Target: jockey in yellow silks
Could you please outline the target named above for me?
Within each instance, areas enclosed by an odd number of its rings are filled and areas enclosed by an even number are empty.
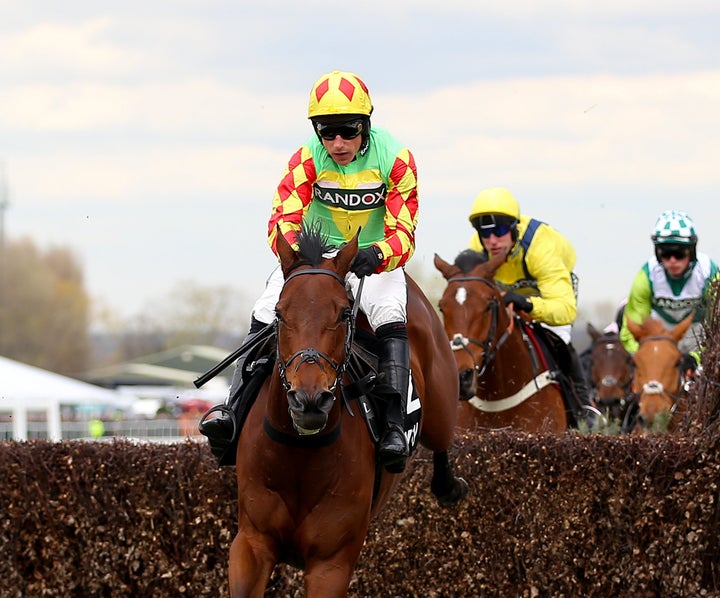
[[[516,310],[524,311],[558,335],[566,343],[570,355],[571,367],[569,373],[578,396],[583,405],[590,405],[590,389],[578,356],[571,342],[571,327],[577,315],[577,278],[573,272],[576,260],[575,250],[569,240],[551,226],[521,213],[517,200],[507,189],[495,187],[484,190],[476,197],[470,212],[469,219],[475,231],[470,241],[470,248],[494,257],[500,253],[506,254],[506,261],[497,269],[494,278],[499,287],[504,291],[503,298],[506,305],[512,303]]]

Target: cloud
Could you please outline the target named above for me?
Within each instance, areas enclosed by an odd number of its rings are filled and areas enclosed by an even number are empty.
[[[704,248],[720,256],[709,231],[718,185],[716,140],[720,137],[720,71],[716,66],[718,10],[716,0],[661,1],[515,0],[492,2],[485,0],[401,0],[391,3],[369,0],[360,8],[322,0],[272,2],[275,13],[268,13],[267,3],[218,0],[109,4],[78,0],[62,4],[41,0],[20,3],[0,0],[0,78],[0,166],[4,162],[10,187],[9,233],[31,233],[40,242],[69,243],[86,256],[90,290],[130,305],[141,301],[138,285],[116,280],[132,255],[132,275],[154,289],[193,270],[220,282],[237,268],[235,250],[268,260],[242,265],[247,288],[261,288],[272,260],[263,237],[272,194],[289,156],[311,133],[304,114],[313,77],[333,68],[354,68],[369,84],[376,108],[372,124],[386,127],[415,153],[420,174],[421,216],[415,262],[430,267],[434,250],[451,260],[467,239],[467,207],[482,188],[499,184],[510,187],[528,213],[554,223],[575,242],[586,290],[613,298],[624,291],[648,249],[648,229],[661,209],[682,207],[701,222]],[[145,273],[148,251],[161,238],[167,253],[162,264]],[[359,12],[385,16],[355,33]],[[348,43],[348,30],[357,34],[357,43]],[[211,265],[196,263],[215,255]],[[609,235],[623,243],[608,244]]]
[[[3,59],[0,65],[0,74],[44,73],[48,75],[63,74],[81,74],[88,76],[100,74],[107,76],[112,73],[129,72],[141,64],[142,55],[141,51],[124,49],[103,39],[107,34],[111,25],[111,18],[97,18],[74,24],[65,24],[53,22],[43,22],[26,29],[0,36],[0,45],[3,49]]]
[[[136,152],[75,152],[62,155],[52,154],[36,155],[14,160],[12,171],[14,187],[24,198],[32,198],[37,203],[106,202],[121,200],[129,205],[149,200],[162,203],[188,197],[229,196],[269,196],[289,156],[284,152],[274,152],[265,148],[236,146],[224,148],[143,148],[140,144]]]
[[[481,173],[499,178],[521,177],[529,183],[560,185],[593,184],[609,181],[616,183],[681,185],[700,181],[720,182],[713,146],[720,131],[720,115],[716,109],[720,98],[720,70],[679,75],[642,77],[618,76],[538,77],[503,81],[477,82],[436,91],[414,100],[394,95],[375,101],[384,121],[392,123],[395,134],[417,150],[437,170],[444,170],[453,182],[461,185]]]
[[[162,84],[146,84],[132,85],[81,83],[20,85],[9,88],[2,101],[3,110],[0,114],[0,127],[9,131],[38,131],[75,133],[95,130],[100,131],[134,127],[144,134],[153,135],[163,131],[198,131],[206,134],[224,130],[258,132],[259,128],[268,129],[267,121],[275,119],[275,114],[286,114],[290,103],[286,94],[278,93],[268,97],[248,93],[240,87],[206,79],[190,79]]]
[[[380,94],[375,97],[375,124],[391,124],[392,132],[415,152],[421,168],[433,173],[424,184],[446,189],[474,186],[478,171],[486,178],[556,186],[613,183],[685,185],[699,180],[717,184],[720,180],[714,157],[714,141],[720,134],[720,70],[682,75],[641,77],[617,76],[542,77],[466,83],[421,94]],[[108,198],[144,196],[151,191],[163,196],[207,191],[236,193],[239,188],[269,183],[277,177],[291,152],[310,134],[305,118],[305,94],[257,94],[218,81],[200,79],[170,84],[133,87],[80,85],[20,87],[9,91],[0,114],[1,128],[22,138],[32,130],[36,143],[30,152],[20,148],[13,155],[15,181],[39,199]],[[38,171],[54,174],[44,182],[34,175]]]

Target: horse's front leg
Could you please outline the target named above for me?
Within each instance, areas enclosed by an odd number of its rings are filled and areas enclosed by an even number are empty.
[[[263,598],[269,578],[276,563],[276,556],[265,546],[259,548],[251,543],[246,535],[239,531],[235,537],[230,548],[229,571],[229,586],[231,598]]]
[[[347,549],[340,553],[336,554],[332,560],[313,560],[306,563],[304,576],[305,588],[305,596],[315,598],[343,598],[347,596],[352,575],[362,547],[361,541],[359,547]]]
[[[440,506],[447,507],[455,505],[459,502],[467,495],[469,488],[467,482],[461,477],[455,476],[450,465],[447,451],[433,452],[433,475],[431,483],[431,489],[437,500]]]

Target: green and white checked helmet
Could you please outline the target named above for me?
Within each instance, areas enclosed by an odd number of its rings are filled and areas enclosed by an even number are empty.
[[[697,242],[697,237],[693,221],[687,213],[673,210],[669,210],[662,213],[658,218],[655,224],[651,238],[654,244],[667,244],[688,245],[695,246]]]

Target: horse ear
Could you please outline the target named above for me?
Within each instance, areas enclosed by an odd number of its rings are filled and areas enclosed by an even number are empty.
[[[335,261],[338,272],[341,276],[345,276],[349,270],[353,259],[357,255],[358,249],[359,234],[361,229],[358,229],[357,233],[355,234],[353,238],[341,247],[335,259]]]
[[[592,323],[588,322],[587,321],[586,328],[586,329],[588,333],[594,341],[598,339],[601,335],[601,333],[596,329]]]
[[[276,225],[276,248],[284,275],[286,275],[291,266],[299,259],[297,254],[290,244],[287,241],[280,231],[279,225]]]
[[[689,328],[692,324],[695,313],[694,309],[690,314],[675,326],[671,333],[672,338],[678,343],[683,337]]]
[[[447,280],[452,277],[455,267],[442,259],[438,254],[434,254],[434,265],[438,271],[440,271],[444,278]]]
[[[493,277],[498,268],[506,261],[507,255],[508,254],[502,253],[496,255],[489,259],[486,263],[487,269]]]

